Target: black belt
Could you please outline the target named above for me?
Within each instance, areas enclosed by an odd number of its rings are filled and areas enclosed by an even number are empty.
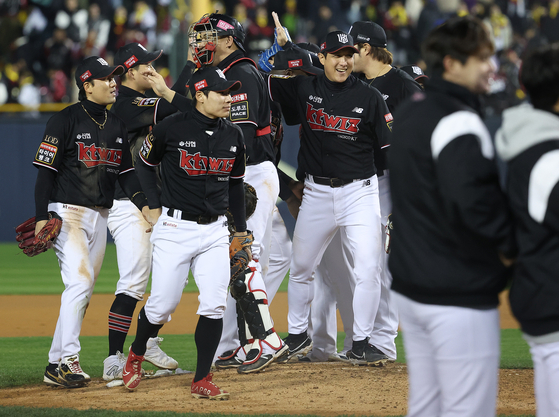
[[[184,211],[181,211],[181,216],[180,216],[182,220],[190,221],[194,221],[199,224],[209,224],[214,222],[218,220],[219,216],[217,215],[213,216],[205,215],[196,215],[188,213]],[[171,208],[167,211],[167,215],[174,218],[175,209]]]
[[[312,176],[311,176],[313,181],[317,184],[331,186],[329,187],[336,188],[341,187],[347,184],[352,183],[357,181],[361,181],[361,179],[349,179],[331,178]]]

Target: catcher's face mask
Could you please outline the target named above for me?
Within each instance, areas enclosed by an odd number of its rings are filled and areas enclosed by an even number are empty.
[[[218,38],[217,30],[213,26],[208,15],[204,15],[200,20],[192,24],[189,29],[189,43],[194,61],[199,68],[204,65],[211,65],[214,60],[216,48],[217,48]]]

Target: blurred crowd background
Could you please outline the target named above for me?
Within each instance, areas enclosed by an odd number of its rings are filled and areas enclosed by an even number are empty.
[[[118,48],[130,42],[139,42],[149,50],[163,49],[164,55],[156,62],[158,71],[171,83],[186,61],[188,44],[187,35],[190,24],[202,17],[193,15],[190,0],[0,0],[0,105],[13,102],[33,107],[41,103],[70,103],[77,99],[73,75],[74,67],[85,57],[98,54],[112,64],[114,54]],[[271,12],[276,11],[295,42],[321,43],[328,32],[338,29],[348,31],[352,23],[359,20],[372,20],[383,26],[389,39],[388,49],[392,52],[396,66],[412,64],[421,65],[420,44],[429,30],[453,15],[473,14],[483,20],[494,39],[496,47],[495,64],[498,69],[492,84],[492,90],[486,101],[488,113],[496,115],[525,98],[518,82],[518,72],[523,54],[531,47],[548,42],[559,41],[559,0],[324,0],[222,0],[209,2],[211,10],[234,16],[245,28],[247,35],[246,45],[249,56],[257,60],[259,53],[272,45],[274,26]]]

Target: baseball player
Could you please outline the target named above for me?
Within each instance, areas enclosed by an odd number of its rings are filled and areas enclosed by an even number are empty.
[[[195,398],[228,399],[230,394],[215,385],[209,372],[221,334],[230,274],[229,261],[229,235],[225,214],[229,206],[238,235],[246,235],[244,192],[245,148],[241,130],[225,119],[232,104],[230,92],[240,89],[239,81],[228,81],[220,69],[207,67],[194,73],[190,82],[190,90],[194,98],[195,110],[171,116],[155,126],[142,145],[137,165],[138,175],[150,205],[150,223],[155,223],[152,234],[153,256],[152,289],[146,304],[138,316],[138,331],[129,353],[123,372],[123,382],[128,389],[135,389],[141,381],[141,366],[150,336],[169,320],[179,302],[191,269],[200,292],[199,319],[195,334],[197,350],[197,367],[190,391]],[[161,164],[162,191],[159,195],[155,168]]]
[[[522,62],[521,81],[532,102],[505,110],[502,125],[496,136],[495,144],[498,154],[507,164],[506,194],[515,219],[515,227],[519,251],[510,292],[510,301],[513,313],[520,322],[523,334],[529,345],[534,365],[534,379],[537,417],[550,417],[559,415],[559,398],[556,394],[556,389],[559,385],[559,307],[556,301],[559,294],[557,283],[557,272],[559,268],[559,201],[557,197],[559,190],[559,42],[534,49]]]
[[[480,117],[480,105],[477,95],[488,91],[490,78],[494,69],[490,58],[495,49],[481,21],[472,17],[452,18],[431,32],[421,47],[431,77],[424,93],[418,93],[399,107],[395,120],[390,155],[390,183],[392,196],[394,224],[389,265],[393,277],[392,294],[396,302],[403,334],[409,379],[408,416],[456,416],[487,417],[495,415],[499,364],[499,330],[498,295],[507,282],[507,270],[499,256],[511,257],[514,253],[513,228],[505,196],[501,191],[491,138]]]
[[[305,185],[302,202],[293,237],[293,255],[288,288],[289,310],[288,318],[289,334],[285,340],[289,346],[288,359],[297,354],[307,352],[312,344],[307,332],[310,304],[313,298],[312,274],[337,230],[343,230],[343,245],[348,247],[354,259],[353,272],[356,287],[353,304],[355,314],[353,346],[349,353],[356,362],[374,365],[385,358],[374,351],[368,340],[378,307],[380,292],[379,282],[381,241],[378,185],[373,159],[373,142],[378,139],[381,144],[388,144],[392,117],[378,91],[364,84],[351,75],[353,67],[353,54],[357,52],[350,35],[340,30],[328,34],[321,47],[320,60],[324,67],[324,74],[313,77],[280,78],[269,76],[270,97],[284,106],[296,107],[302,123],[299,169],[305,173]],[[278,33],[283,30],[274,13]]]
[[[257,315],[268,316],[266,286],[262,273],[267,271],[270,245],[273,213],[279,190],[279,180],[274,162],[275,158],[271,136],[269,100],[264,80],[253,61],[245,56],[245,33],[241,24],[235,19],[226,15],[214,13],[203,17],[192,25],[189,32],[193,58],[202,66],[210,65],[221,69],[226,76],[241,81],[242,86],[232,97],[232,103],[229,120],[241,128],[245,140],[247,153],[246,181],[255,188],[258,198],[258,203],[254,213],[248,221],[248,227],[254,234],[252,267],[257,269],[251,278],[249,290],[261,304]],[[224,330],[218,350],[221,355],[215,359],[216,368],[236,367],[240,373],[256,372],[269,365],[283,353],[284,344],[272,327],[267,335],[250,335],[248,328],[243,332],[244,325],[237,326],[237,317],[242,318],[242,314],[237,311],[237,302],[230,296],[227,303],[227,308],[224,319]]]
[[[65,289],[62,294],[60,312],[49,354],[49,362],[44,375],[44,382],[50,385],[68,387],[84,386],[90,379],[89,375],[82,370],[79,359],[80,346],[79,337],[81,326],[104,256],[106,241],[108,211],[112,205],[117,178],[125,193],[135,206],[147,215],[149,211],[146,198],[135,175],[128,143],[126,126],[118,117],[107,111],[106,106],[115,102],[116,94],[116,83],[113,76],[122,74],[124,70],[121,66],[111,66],[102,58],[92,56],[84,60],[77,68],[75,75],[80,101],[59,112],[49,120],[34,163],[38,170],[35,193],[37,233],[47,221],[49,211],[55,211],[63,220],[62,229],[54,245]]]
[[[116,245],[118,266],[120,275],[115,294],[115,299],[109,311],[109,355],[104,361],[103,378],[108,381],[122,377],[122,371],[126,357],[122,354],[124,344],[137,302],[143,299],[150,275],[152,250],[149,233],[145,233],[149,226],[124,193],[121,188],[117,187],[113,207],[109,210],[108,226]],[[128,130],[128,137],[134,165],[138,155],[140,147],[151,128],[165,117],[180,110],[184,111],[190,108],[190,101],[185,96],[187,83],[195,66],[191,61],[186,64],[173,88],[169,89],[162,78],[153,68],[152,63],[161,56],[162,51],[149,52],[139,43],[130,43],[120,48],[115,55],[115,63],[125,68],[125,72],[121,76],[121,84],[118,97],[110,110],[125,122]],[[165,354],[159,346],[162,339],[155,334],[148,342],[148,349],[145,355],[145,360],[160,368],[175,369],[178,365],[177,361]],[[147,98],[144,93],[150,88],[161,97]]]

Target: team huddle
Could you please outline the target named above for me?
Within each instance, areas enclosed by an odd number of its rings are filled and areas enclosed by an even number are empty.
[[[498,295],[512,275],[511,303],[534,357],[538,416],[555,416],[559,405],[550,388],[559,384],[559,307],[551,301],[559,292],[552,278],[558,269],[559,160],[559,49],[556,44],[534,52],[524,66],[522,81],[534,104],[508,110],[494,145],[482,119],[478,95],[488,92],[494,47],[481,22],[471,17],[453,18],[432,31],[423,44],[423,56],[429,71],[429,82],[419,67],[395,68],[383,28],[370,21],[355,22],[348,32],[332,31],[320,46],[293,43],[274,12],[276,34],[272,48],[263,52],[258,65],[245,55],[243,25],[231,17],[213,12],[192,24],[189,31],[191,57],[171,89],[151,65],[163,51],[149,52],[136,42],[122,47],[115,56],[114,66],[95,56],[87,58],[75,69],[80,101],[50,118],[34,161],[38,171],[35,193],[35,240],[51,227],[53,215],[62,220],[57,238],[48,242],[56,251],[65,288],[43,381],[51,387],[84,387],[91,379],[79,363],[81,325],[103,260],[108,229],[116,243],[119,277],[108,319],[109,348],[102,377],[107,381],[120,380],[130,391],[140,386],[144,360],[161,369],[177,370],[179,363],[161,349],[160,329],[171,319],[191,271],[199,291],[196,334],[197,362],[190,393],[196,398],[229,399],[230,393],[214,384],[212,369],[234,368],[241,374],[260,372],[274,363],[338,361],[380,367],[397,359],[395,338],[402,327],[409,378],[409,416],[491,416],[495,414],[499,363]],[[275,331],[269,307],[288,270],[288,336],[283,340]],[[300,141],[296,178],[292,178],[278,167],[282,141]],[[296,223],[292,241],[276,206],[278,197],[285,201]],[[346,336],[343,347],[337,347],[336,309],[341,315]],[[506,187],[501,187],[495,157],[497,153],[507,166]],[[128,353],[123,347],[134,316],[138,330]],[[152,287],[145,305],[135,317],[136,304],[143,298],[151,273]],[[298,137],[284,137],[283,124],[300,126]],[[256,207],[248,208],[246,193],[256,196]],[[529,308],[535,298],[539,309]]]

